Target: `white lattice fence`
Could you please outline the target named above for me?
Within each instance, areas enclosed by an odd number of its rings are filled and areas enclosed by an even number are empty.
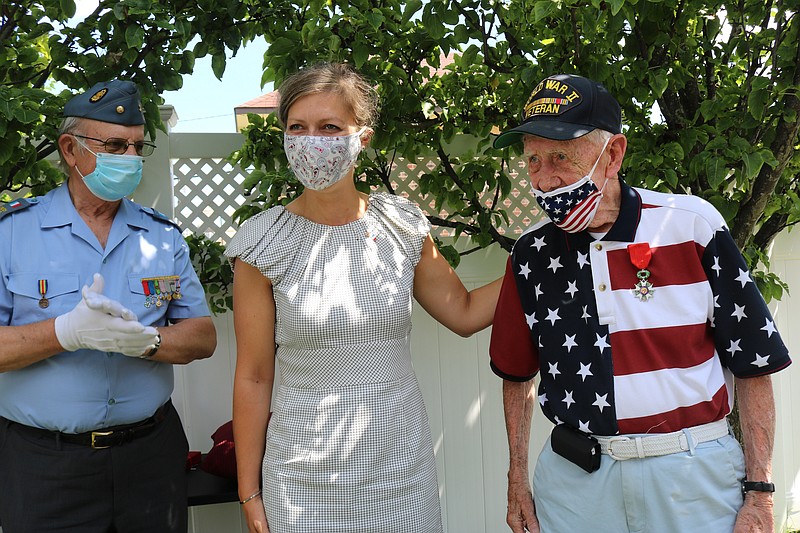
[[[202,234],[215,241],[226,243],[235,233],[237,228],[233,220],[233,212],[247,201],[242,185],[248,172],[222,158],[180,158],[172,160],[172,171],[174,179],[175,217],[185,233]],[[510,226],[497,228],[501,234],[520,235],[540,212],[527,191],[528,186],[522,159],[512,160],[508,171],[514,185],[509,196],[500,200],[510,219]],[[448,214],[446,208],[436,213],[433,198],[428,195],[420,195],[417,180],[423,173],[432,171],[439,162],[435,159],[420,156],[414,164],[401,159],[394,165],[392,185],[396,192],[418,203],[426,214],[435,214],[444,219]],[[434,233],[442,238],[454,235],[450,228],[437,228]],[[492,204],[494,191],[486,191],[481,198],[488,207]]]
[[[247,201],[242,186],[247,174],[245,170],[221,158],[182,158],[173,160],[173,170],[175,206],[175,217],[185,233],[202,234],[214,241],[225,243],[235,234],[237,228],[233,221],[233,212]]]

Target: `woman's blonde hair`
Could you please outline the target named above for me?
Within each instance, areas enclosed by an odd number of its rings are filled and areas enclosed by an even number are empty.
[[[351,112],[358,126],[363,127],[372,127],[377,119],[378,111],[378,94],[369,82],[348,64],[324,62],[316,64],[298,71],[285,79],[278,89],[280,96],[280,101],[278,109],[278,117],[281,124],[285,129],[290,108],[298,99],[309,94],[330,93],[340,95]]]

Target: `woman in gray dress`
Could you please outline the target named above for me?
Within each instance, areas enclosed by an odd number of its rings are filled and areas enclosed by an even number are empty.
[[[320,64],[295,73],[281,85],[279,117],[285,129],[284,147],[292,169],[306,189],[289,205],[273,207],[247,220],[225,251],[234,263],[234,315],[237,349],[233,415],[240,495],[250,533],[331,532],[362,533],[442,532],[435,463],[428,419],[411,362],[410,345],[412,298],[444,326],[465,337],[490,325],[501,281],[468,292],[429,236],[430,224],[417,206],[404,198],[384,193],[362,194],[352,180],[359,152],[369,143],[378,100],[370,84],[345,64]],[[280,382],[274,383],[276,361],[280,370]]]

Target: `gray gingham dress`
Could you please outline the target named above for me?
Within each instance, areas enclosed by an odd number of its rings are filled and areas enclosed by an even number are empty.
[[[392,194],[372,193],[364,217],[341,226],[323,226],[287,211],[279,205],[247,220],[225,252],[256,267],[272,281],[276,305],[276,357],[280,375],[272,417],[266,436],[266,451],[263,463],[264,504],[271,533],[310,532],[383,533],[442,532],[434,456],[428,419],[409,355],[414,271],[430,224],[416,205]]]

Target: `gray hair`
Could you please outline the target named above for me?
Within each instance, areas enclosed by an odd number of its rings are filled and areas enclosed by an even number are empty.
[[[590,141],[594,144],[601,148],[614,134],[608,131],[597,128],[583,136],[585,139]]]
[[[70,116],[64,118],[58,129],[58,138],[64,134],[78,134],[78,132],[82,131],[83,119],[79,117]],[[70,170],[67,166],[62,155],[60,145],[56,143],[59,151],[60,159],[59,167],[68,175]],[[83,146],[79,144],[79,149],[84,150]]]
[[[378,94],[368,81],[347,63],[317,63],[291,75],[283,81],[278,90],[280,97],[278,112],[278,118],[281,124],[285,128],[290,108],[298,99],[309,94],[326,93],[332,93],[340,95],[353,115],[358,126],[363,127],[371,127],[377,119],[378,113]]]

